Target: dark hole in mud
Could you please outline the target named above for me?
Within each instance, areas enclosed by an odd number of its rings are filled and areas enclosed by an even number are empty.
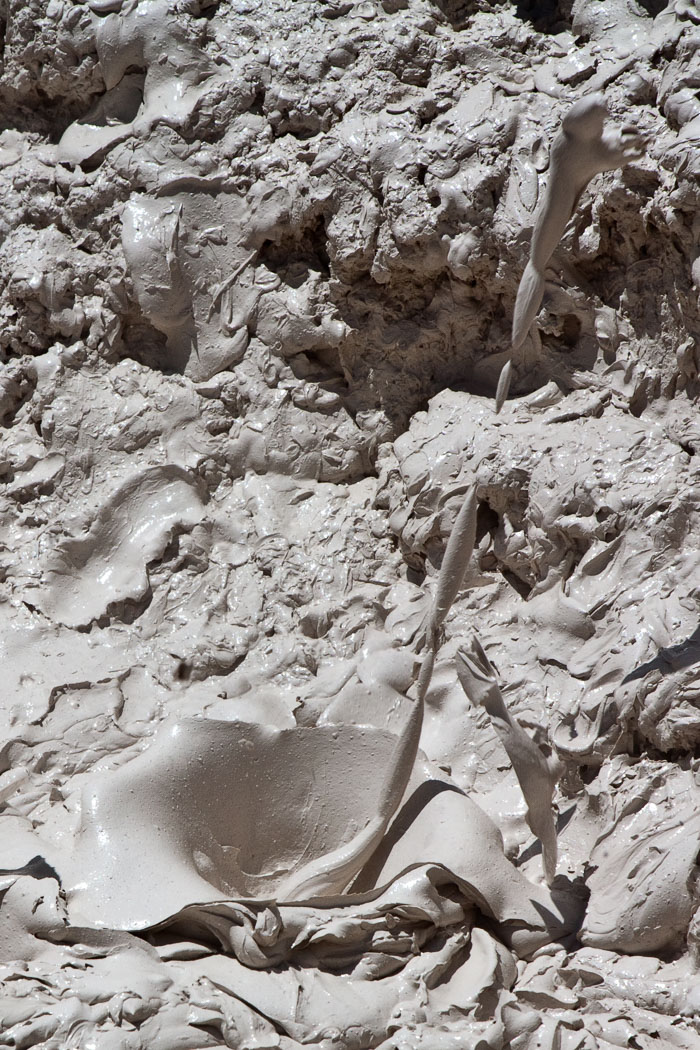
[[[571,3],[561,3],[556,0],[520,0],[516,5],[516,15],[520,18],[531,23],[537,31],[550,34],[557,33],[570,28],[571,21],[570,16]]]
[[[486,534],[494,535],[499,523],[499,516],[497,512],[493,510],[487,502],[481,502],[478,507],[477,516],[476,545],[478,545]]]
[[[107,628],[116,623],[123,624],[133,624],[140,618],[150,605],[153,598],[153,594],[149,587],[147,592],[141,599],[126,599],[118,601],[109,605],[104,615],[94,620],[92,624],[79,626],[75,629],[82,633],[89,633],[92,629],[93,624],[99,628]]]
[[[525,600],[529,597],[532,588],[524,581],[509,569],[501,566],[500,570],[503,577],[510,586]]]
[[[300,236],[282,238],[278,241],[266,240],[261,247],[259,254],[259,262],[278,275],[284,282],[292,287],[299,287],[307,278],[310,272],[317,272],[327,279],[330,275],[330,260],[327,250],[327,238],[324,219],[321,214],[313,224],[302,230]]]
[[[515,13],[518,18],[530,22],[537,31],[544,33],[557,33],[570,28],[571,20],[571,0],[518,0],[515,6]],[[443,14],[455,30],[464,28],[469,18],[480,11],[493,12],[494,5],[486,0],[435,0],[435,5]]]
[[[248,109],[248,112],[254,115],[263,116],[264,114],[265,91],[264,87],[260,86],[257,89]]]
[[[667,0],[637,0],[640,7],[643,8],[650,17],[654,18],[669,6]]]
[[[408,582],[417,586],[422,586],[426,577],[426,573],[424,569],[408,564],[406,571],[406,578]]]
[[[649,404],[646,387],[642,384],[634,393],[629,403],[629,412],[634,416],[639,418]]]
[[[460,29],[464,28],[469,18],[480,9],[480,4],[471,0],[435,0],[435,5],[455,29]]]
[[[290,361],[290,365],[297,378],[317,383],[326,390],[344,398],[350,393],[350,389],[339,362],[337,350],[320,348],[316,350],[310,350],[303,354],[298,354]],[[346,407],[352,416],[352,403],[350,403]]]
[[[208,21],[214,18],[218,11],[220,0],[199,0],[199,10],[193,12],[194,16]]]
[[[564,316],[562,324],[562,338],[564,342],[568,347],[572,348],[578,344],[581,332],[581,323],[578,317],[574,314],[568,314]]]
[[[180,661],[176,668],[175,675],[176,680],[181,681],[187,681],[190,679],[192,670],[190,665],[185,661]]]
[[[143,318],[139,317],[132,323],[127,323],[124,328],[122,334],[125,352],[125,356],[133,359],[142,365],[167,374],[172,374],[178,372],[173,367],[170,353],[166,344],[166,336],[157,330]]]

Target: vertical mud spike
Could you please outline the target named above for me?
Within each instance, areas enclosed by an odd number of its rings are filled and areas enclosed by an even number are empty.
[[[520,785],[527,806],[526,819],[531,831],[541,841],[544,875],[549,886],[556,876],[557,856],[556,826],[552,802],[554,789],[562,771],[561,765],[555,755],[547,758],[518,722],[509,713],[499,687],[496,673],[475,634],[469,646],[461,646],[456,655],[457,674],[464,691],[473,704],[483,706],[507,753]]]
[[[416,685],[417,702],[422,704],[426,694],[431,679],[434,666],[436,651],[434,643],[431,643],[430,647],[427,651],[423,660]]]
[[[469,488],[450,534],[438,579],[437,589],[426,628],[426,647],[416,684],[413,704],[398,741],[377,807],[377,813],[373,820],[349,842],[288,880],[283,886],[284,900],[301,899],[341,892],[375,850],[400,804],[413,771],[423,723],[424,704],[440,642],[440,628],[461,586],[475,544],[477,507],[476,484]]]
[[[512,360],[509,359],[503,367],[500,374],[496,392],[495,405],[495,413],[499,414],[508,395],[511,383],[512,369]]]
[[[437,633],[458,593],[474,549],[476,534],[477,504],[477,487],[474,483],[470,488],[456,518],[448,540],[439,575],[437,587],[429,622],[429,629],[433,636]]]
[[[515,352],[521,348],[525,342],[541,306],[545,285],[544,276],[536,271],[531,261],[529,261],[524,272],[519,285],[515,303],[512,330],[512,351]]]
[[[526,340],[540,308],[545,288],[546,267],[559,243],[588,183],[596,174],[622,167],[639,158],[644,151],[644,137],[630,126],[606,128],[605,124],[609,114],[605,97],[598,92],[579,99],[566,113],[551,146],[548,181],[536,213],[530,248],[530,256],[518,287],[514,309],[511,342],[512,352],[517,352]],[[510,361],[501,372],[496,397],[496,413],[500,412],[507,395],[510,379]]]

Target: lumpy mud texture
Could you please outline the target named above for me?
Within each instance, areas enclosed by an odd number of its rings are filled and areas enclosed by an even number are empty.
[[[4,678],[0,722],[0,1045],[51,1050],[274,1050],[502,1050],[700,1047],[698,860],[700,849],[700,487],[699,354],[700,7],[696,0],[563,0],[539,3],[469,0],[8,0],[0,6],[0,645]],[[510,356],[514,306],[541,202],[551,199],[550,151],[572,106],[594,95],[619,135],[643,144],[625,166],[593,175],[544,268],[541,307],[512,366],[509,399],[494,413],[497,380]],[[410,737],[433,655],[417,757]]]

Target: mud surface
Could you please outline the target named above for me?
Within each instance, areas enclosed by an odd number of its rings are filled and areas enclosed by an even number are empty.
[[[219,0],[8,0],[2,7],[0,174],[0,646],[5,683],[0,711],[0,1045],[51,1050],[199,1050],[206,1047],[363,1050],[700,1048],[697,905],[700,606],[699,356],[700,8],[692,0],[520,3],[437,0]],[[538,216],[552,197],[550,151],[573,104],[593,94],[607,106],[605,143],[635,143],[622,166],[593,170],[561,238],[543,262],[542,304],[528,335],[513,349],[513,312]],[[509,397],[496,414],[497,379],[512,360]],[[421,691],[430,651],[437,655],[422,711]]]

